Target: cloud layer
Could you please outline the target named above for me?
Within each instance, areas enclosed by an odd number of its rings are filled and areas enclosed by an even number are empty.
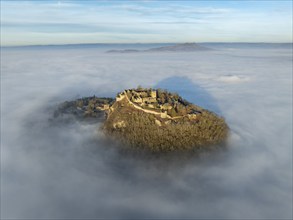
[[[292,218],[292,49],[225,49],[195,53],[108,54],[103,52],[109,49],[99,49],[63,47],[57,48],[44,48],[8,49],[2,50],[1,82],[1,218],[197,218],[222,218],[227,219],[254,218],[271,219]],[[119,151],[119,144],[109,143],[99,128],[99,124],[73,121],[50,122],[54,106],[63,101],[91,95],[104,96],[113,96],[124,88],[136,87],[137,85],[148,86],[164,85],[174,90],[195,103],[200,95],[213,101],[231,128],[231,134],[227,148],[215,154],[204,154],[199,157],[186,157],[186,155],[170,155],[162,157],[131,155]],[[178,86],[168,79],[173,76],[183,77]]]

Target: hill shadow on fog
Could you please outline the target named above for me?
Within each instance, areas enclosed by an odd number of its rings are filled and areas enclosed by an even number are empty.
[[[164,79],[156,84],[154,87],[157,88],[166,89],[171,92],[176,92],[182,97],[188,101],[194,104],[214,112],[221,115],[221,112],[218,106],[216,101],[211,94],[210,94],[203,88],[200,85],[196,84],[186,77],[182,77],[172,76],[174,77],[169,77]]]

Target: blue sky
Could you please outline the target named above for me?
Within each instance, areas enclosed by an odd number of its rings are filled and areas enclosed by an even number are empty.
[[[1,1],[1,46],[20,45],[74,44],[79,43],[142,43],[165,42],[292,42],[292,0],[284,1],[280,0],[274,1],[171,1],[163,0],[159,1],[149,0],[133,1],[111,0],[81,1]]]

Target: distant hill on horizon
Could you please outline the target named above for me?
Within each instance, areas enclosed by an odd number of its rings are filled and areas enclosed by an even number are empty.
[[[157,47],[144,50],[125,49],[121,50],[113,50],[105,51],[108,53],[128,53],[147,52],[187,52],[204,51],[208,51],[213,49],[203,46],[202,46],[196,43],[182,43],[178,44],[172,45]]]
[[[202,46],[196,43],[184,43],[182,44],[178,44],[170,46],[166,46],[155,48],[153,48],[146,51],[202,51],[213,50],[207,47],[203,46]]]

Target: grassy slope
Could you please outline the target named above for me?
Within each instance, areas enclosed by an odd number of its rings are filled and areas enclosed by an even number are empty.
[[[109,134],[117,138],[123,142],[135,148],[145,148],[155,152],[160,151],[187,150],[195,148],[199,148],[220,143],[224,141],[228,134],[228,127],[223,119],[212,113],[206,110],[202,110],[201,118],[196,122],[192,122],[186,118],[175,121],[168,125],[159,126],[155,124],[156,115],[154,115],[145,113],[132,107],[125,102],[121,103],[115,103],[113,106],[115,110],[110,114],[104,125],[104,130]],[[124,121],[126,123],[126,127],[116,128],[113,127],[114,122]]]

